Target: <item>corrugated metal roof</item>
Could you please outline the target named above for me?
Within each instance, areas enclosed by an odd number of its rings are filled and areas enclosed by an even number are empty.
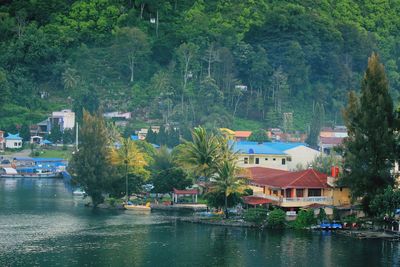
[[[242,141],[234,143],[234,150],[240,153],[251,154],[259,154],[282,155],[286,155],[285,151],[299,146],[306,146],[306,144],[302,143],[296,143],[274,142],[270,142],[260,143],[249,141]]]

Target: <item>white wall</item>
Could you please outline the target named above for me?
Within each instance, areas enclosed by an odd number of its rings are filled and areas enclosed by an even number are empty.
[[[6,148],[16,149],[17,148],[21,148],[22,146],[22,140],[6,140]]]
[[[288,165],[287,156],[285,155],[275,155],[255,154],[239,154],[238,161],[238,166],[244,168],[255,167],[274,168],[272,169],[288,170]],[[247,165],[245,162],[245,158],[247,158]],[[258,157],[258,164],[256,164],[256,160]]]
[[[301,145],[303,146],[298,146],[294,148],[283,151],[291,157],[291,161],[287,161],[288,169],[291,170],[295,170],[298,163],[299,165],[299,163],[304,167],[302,168],[307,168],[310,163],[313,162],[314,159],[321,154],[321,152],[317,150],[308,147]]]

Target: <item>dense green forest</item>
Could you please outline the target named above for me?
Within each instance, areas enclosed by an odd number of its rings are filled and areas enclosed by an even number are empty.
[[[83,107],[90,111],[100,107],[105,111],[132,111],[135,118],[132,127],[148,122],[178,123],[189,126],[198,125],[239,128],[248,127],[253,128],[282,126],[284,112],[293,112],[293,129],[307,130],[312,118],[314,107],[318,104],[325,108],[325,123],[342,123],[341,110],[346,103],[348,89],[358,89],[368,58],[372,51],[378,52],[386,68],[393,98],[397,101],[400,89],[400,1],[344,0],[217,0],[213,1],[195,0],[88,0],[84,1],[62,0],[0,0],[0,129],[12,129],[17,124],[26,124],[38,122],[54,109],[72,107],[81,117]]]

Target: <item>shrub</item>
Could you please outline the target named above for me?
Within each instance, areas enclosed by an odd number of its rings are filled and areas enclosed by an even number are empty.
[[[280,209],[273,209],[269,214],[267,220],[267,226],[270,228],[276,228],[274,229],[284,228],[285,226],[286,219],[286,215],[284,211]]]
[[[311,209],[307,210],[300,210],[295,221],[294,226],[294,227],[298,229],[302,229],[310,226],[315,224],[316,223],[316,219],[314,217],[314,211]]]
[[[262,208],[250,208],[249,210],[248,208],[244,214],[244,219],[245,221],[254,223],[258,225],[263,224],[267,218],[267,214],[268,212],[266,209]]]
[[[325,210],[326,209],[321,208],[319,209],[319,213],[317,217],[317,218],[320,222],[324,221],[327,217]]]

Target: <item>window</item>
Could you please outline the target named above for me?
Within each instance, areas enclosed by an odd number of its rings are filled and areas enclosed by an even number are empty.
[[[291,157],[287,157],[287,161],[290,162],[292,161],[292,158]]]
[[[265,158],[265,161],[268,161],[268,158]]]
[[[284,158],[282,158],[282,165],[285,165],[286,163],[286,159]]]
[[[259,164],[259,158],[255,158],[255,164]]]
[[[273,158],[273,161],[276,161],[276,158]]]
[[[296,189],[296,196],[299,197],[303,197],[304,195],[304,189]]]
[[[248,164],[248,158],[246,156],[244,159],[244,164]]]
[[[19,145],[18,144],[16,141],[14,144],[15,147]]]
[[[310,197],[314,197],[321,196],[321,189],[308,189],[308,196]]]

